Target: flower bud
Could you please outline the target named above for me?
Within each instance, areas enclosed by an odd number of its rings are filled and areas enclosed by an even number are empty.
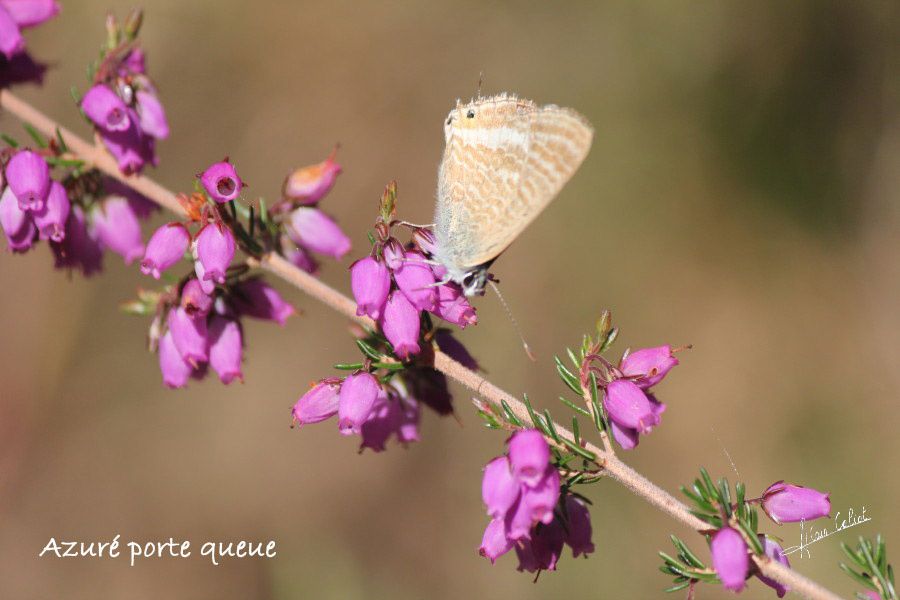
[[[16,22],[12,16],[3,5],[0,5],[0,54],[4,55],[7,61],[11,60],[14,56],[21,53],[25,47],[25,41]]]
[[[592,528],[589,510],[582,501],[573,495],[567,495],[565,500],[566,512],[568,520],[568,530],[565,542],[569,545],[575,558],[582,554],[586,555],[594,552],[595,547],[592,541]]]
[[[785,556],[782,548],[777,542],[762,534],[758,534],[758,538],[763,546],[765,555],[787,567],[790,568],[790,564],[787,557]],[[790,588],[760,573],[756,573],[757,577],[764,583],[775,590],[779,598],[783,597]]]
[[[381,324],[382,331],[394,349],[394,353],[400,358],[405,360],[412,354],[420,353],[420,347],[418,342],[420,333],[420,313],[401,292],[395,291],[389,296],[384,308]]]
[[[479,552],[480,555],[489,559],[492,564],[501,556],[513,548],[513,542],[506,537],[505,528],[503,519],[493,519],[488,525],[485,530]]]
[[[550,449],[542,434],[536,429],[519,430],[513,435],[509,443],[509,458],[513,474],[527,486],[533,487],[540,483],[544,476],[550,461]]]
[[[123,257],[126,264],[131,264],[134,260],[143,256],[145,251],[138,214],[130,200],[125,197],[113,195],[106,198],[103,202],[97,203],[91,214],[95,234],[103,246]]]
[[[334,153],[323,162],[313,165],[297,169],[287,177],[283,185],[283,196],[292,201],[303,204],[315,204],[325,196],[334,185],[337,177],[342,171],[341,166],[335,162]]]
[[[644,392],[636,385],[630,381],[623,379],[619,379],[608,384],[604,401],[604,405],[610,418],[621,427],[635,429],[642,433],[646,433],[660,421],[652,403]]]
[[[390,272],[384,264],[369,256],[352,263],[350,268],[351,274],[351,287],[353,295],[357,303],[356,315],[367,315],[376,320],[380,318],[381,312],[387,299],[391,283]]]
[[[226,318],[215,314],[210,321],[208,334],[209,340],[209,364],[216,372],[223,384],[230,384],[235,378],[243,380],[243,376],[241,368],[242,356],[242,337],[240,325],[236,320]]]
[[[29,212],[22,210],[17,199],[10,188],[6,187],[0,199],[0,224],[7,238],[8,246],[11,251],[18,253],[25,252],[33,246],[37,230]]]
[[[49,166],[43,157],[35,152],[28,150],[21,150],[15,153],[7,164],[5,175],[7,184],[17,199],[22,210],[38,211],[42,209],[50,188]]]
[[[829,493],[823,493],[813,489],[786,483],[780,481],[769,486],[762,496],[762,508],[770,518],[778,524],[812,520],[829,515],[831,509]]]
[[[214,299],[203,291],[200,282],[196,279],[191,278],[184,286],[181,292],[181,298],[180,305],[189,316],[194,317],[204,317],[208,315],[213,305]]]
[[[65,236],[65,227],[70,211],[70,202],[65,189],[58,181],[51,181],[50,189],[43,207],[39,210],[33,212],[33,218],[41,239],[61,242]]]
[[[434,311],[436,306],[437,293],[434,285],[435,281],[433,273],[429,265],[425,263],[425,258],[418,252],[406,252],[400,267],[393,272],[395,281],[400,289],[413,305],[419,310]]]
[[[225,203],[237,198],[242,190],[243,184],[234,166],[226,160],[221,162],[215,163],[209,167],[201,174],[200,179],[202,185],[212,199],[218,203]]]
[[[737,531],[729,527],[724,527],[714,534],[710,543],[712,565],[715,570],[725,589],[736,592],[740,592],[744,588],[750,565],[750,559],[748,553],[748,548],[744,540]]]
[[[158,351],[159,365],[162,375],[164,384],[171,388],[180,388],[185,387],[193,371],[193,367],[186,361],[182,357],[175,346],[171,331],[167,331],[160,340]]]
[[[274,321],[283,326],[288,318],[296,312],[293,306],[284,300],[278,292],[261,278],[256,277],[243,281],[233,288],[232,298],[234,307],[240,314],[260,319]]]
[[[98,127],[110,132],[124,132],[129,128],[130,124],[129,114],[125,103],[114,91],[104,84],[98,84],[91,87],[81,100],[81,108],[87,117]]]
[[[218,284],[224,284],[226,271],[234,257],[235,251],[235,242],[233,234],[229,228],[223,224],[213,223],[204,226],[196,236],[196,258],[203,266],[202,281],[212,281]]]
[[[169,135],[169,126],[164,109],[156,94],[145,90],[139,90],[136,94],[137,110],[140,120],[139,124],[142,132],[157,139],[166,139]]]
[[[300,425],[317,423],[328,419],[338,413],[340,382],[330,379],[326,379],[319,382],[299,398],[292,409],[293,419]]]
[[[679,361],[675,358],[669,345],[642,349],[630,353],[621,361],[620,370],[628,377],[641,377],[634,382],[640,387],[646,389],[658,384],[673,367],[679,364]]]
[[[168,318],[168,327],[174,343],[180,354],[185,360],[193,365],[203,362],[207,362],[209,358],[209,336],[206,317],[191,317],[181,306],[170,310]]]
[[[290,219],[287,229],[287,234],[295,243],[315,252],[338,259],[342,257],[350,251],[352,245],[350,240],[333,220],[319,209],[307,207],[299,207],[290,213]]]
[[[190,235],[186,227],[182,224],[173,222],[162,226],[155,231],[148,242],[141,266],[142,274],[151,275],[158,280],[163,272],[182,259],[190,244]]]
[[[30,28],[41,24],[57,15],[60,10],[60,6],[56,0],[3,0],[0,4],[1,7],[7,11],[20,28]]]
[[[347,377],[341,386],[338,411],[339,421],[338,425],[340,432],[344,435],[359,433],[363,423],[368,419],[381,388],[376,378],[369,373],[361,372]]]
[[[477,317],[475,309],[469,302],[457,284],[449,283],[436,287],[437,299],[435,308],[432,312],[443,320],[463,328],[469,325],[477,325]]]
[[[507,456],[502,456],[492,460],[485,466],[482,484],[482,499],[487,508],[488,515],[495,519],[502,519],[520,496],[520,484],[513,474]]]

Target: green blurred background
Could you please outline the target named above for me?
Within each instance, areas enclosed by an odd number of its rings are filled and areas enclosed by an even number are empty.
[[[695,345],[658,391],[669,406],[661,426],[625,460],[672,492],[701,466],[735,480],[725,449],[752,493],[781,478],[831,491],[835,511],[866,508],[873,521],[819,543],[793,566],[847,596],[855,587],[836,567],[840,542],[883,531],[900,561],[898,442],[900,379],[900,209],[896,198],[900,180],[900,15],[894,2],[511,3],[461,2],[267,2],[147,0],[143,40],[173,128],[153,177],[174,190],[189,190],[195,172],[228,154],[257,194],[273,198],[290,168],[320,161],[338,141],[345,172],[324,205],[352,235],[359,256],[384,183],[399,180],[402,218],[430,222],[444,116],[456,99],[473,96],[482,71],[485,93],[505,91],[578,109],[597,127],[593,150],[561,196],[495,265],[507,298],[540,360],[529,363],[495,298],[478,299],[480,324],[461,335],[496,383],[564,416],[551,357],[579,339],[606,306],[621,328],[619,348],[666,343]],[[358,456],[356,440],[340,437],[333,423],[291,430],[288,409],[310,381],[330,373],[330,364],[356,356],[343,318],[282,285],[303,314],[284,327],[247,323],[246,383],[225,387],[211,379],[176,392],[162,388],[155,358],[143,350],[147,321],[121,314],[116,306],[150,281],[110,254],[105,275],[86,281],[53,271],[46,246],[23,257],[0,255],[0,596],[7,598],[427,598],[504,597],[657,598],[667,584],[655,557],[675,531],[706,557],[702,541],[610,481],[590,488],[597,552],[586,561],[564,556],[558,573],[544,573],[536,585],[505,556],[494,567],[475,553],[486,521],[480,498],[480,468],[503,449],[503,437],[480,427],[463,389],[455,388],[461,422],[425,415],[421,444]],[[97,54],[107,7],[123,15],[130,1],[67,1],[59,18],[28,35],[29,49],[52,65],[43,90],[24,88],[19,93],[75,131],[88,132],[71,103],[69,86],[85,89],[84,66]],[[126,540],[277,540],[276,560],[230,560],[215,568],[204,559],[103,560],[36,558],[47,539],[109,540],[118,532]],[[324,267],[323,280],[348,291],[347,260]],[[753,582],[743,598],[774,598],[770,589]],[[796,544],[797,525],[767,528]],[[2,131],[20,133],[18,122],[4,114]],[[720,589],[707,588],[701,598],[727,597]]]

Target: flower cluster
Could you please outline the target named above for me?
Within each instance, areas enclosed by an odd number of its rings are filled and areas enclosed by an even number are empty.
[[[121,255],[128,264],[144,253],[140,220],[150,215],[156,206],[128,187],[92,171],[80,174],[70,173],[57,180],[51,178],[51,168],[48,160],[59,163],[57,155],[58,143],[53,144],[40,151],[21,149],[3,152],[9,157],[0,181],[3,191],[0,200],[0,224],[6,236],[9,249],[18,254],[30,250],[38,240],[48,241],[55,256],[57,268],[79,269],[86,276],[101,270],[103,250],[107,249]]]
[[[392,378],[389,382],[383,383],[370,373],[361,370],[344,378],[327,378],[316,383],[298,400],[292,409],[293,422],[302,425],[321,422],[338,415],[338,428],[342,435],[359,435],[361,439],[360,449],[369,448],[376,452],[385,451],[387,442],[393,435],[402,445],[419,440],[418,425],[420,417],[420,406],[418,401],[409,391],[402,378]]]
[[[418,228],[414,234],[415,243],[404,246],[390,233],[395,222],[393,215],[396,197],[396,186],[391,184],[382,199],[382,209],[375,226],[377,236],[370,255],[351,264],[351,288],[357,304],[357,315],[367,315],[377,322],[399,358],[405,360],[421,351],[422,313],[427,312],[463,328],[477,323],[476,313],[457,284],[443,281],[443,267],[428,260],[421,247],[433,241],[430,231]]]
[[[60,6],[56,0],[0,0],[0,53],[8,62],[25,51],[25,41],[22,35],[21,30],[37,26],[54,17],[60,12]]]
[[[80,106],[85,116],[90,120],[103,143],[116,160],[121,171],[126,174],[139,173],[147,163],[155,166],[158,161],[155,151],[156,140],[168,138],[169,132],[168,122],[155,85],[147,75],[145,54],[135,41],[141,25],[141,12],[131,13],[121,27],[111,15],[107,21],[108,40],[99,61],[92,69],[92,86],[81,99]]]
[[[491,460],[485,467],[482,485],[482,497],[491,520],[485,530],[479,553],[493,561],[514,548],[518,557],[520,571],[536,572],[555,569],[565,543],[571,547],[574,557],[594,551],[589,513],[583,501],[573,494],[561,493],[559,472],[551,462],[550,448],[540,431],[532,429],[516,431],[510,440],[508,454]]]

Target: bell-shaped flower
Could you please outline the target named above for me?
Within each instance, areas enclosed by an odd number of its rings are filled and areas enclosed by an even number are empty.
[[[142,132],[157,139],[166,139],[169,135],[169,126],[164,109],[156,94],[146,90],[139,90],[136,94],[137,112],[140,119],[140,127]]]
[[[210,281],[224,285],[226,272],[235,255],[235,240],[230,228],[220,223],[212,223],[204,226],[196,236],[195,245],[195,252],[196,260],[202,264],[204,274],[199,278],[203,281]]]
[[[608,384],[604,401],[604,405],[610,418],[621,427],[635,429],[644,434],[659,422],[659,418],[653,404],[644,392],[634,383],[625,379],[613,380]]]
[[[347,377],[341,385],[338,414],[339,419],[338,426],[341,433],[347,435],[359,433],[362,425],[368,418],[378,396],[381,391],[381,387],[375,377],[369,373],[361,372]]]
[[[32,211],[33,218],[41,239],[61,242],[65,236],[65,229],[71,206],[65,188],[58,181],[51,181],[50,188],[43,206],[40,210]]]
[[[239,196],[243,186],[243,183],[234,166],[226,160],[215,163],[206,169],[200,176],[200,180],[202,185],[212,199],[218,203],[225,203],[234,200]]]
[[[6,167],[5,175],[7,184],[18,201],[21,210],[38,211],[42,209],[50,188],[50,176],[49,167],[45,159],[37,153],[30,150],[20,150],[11,157]]]
[[[790,563],[780,544],[766,536],[759,533],[758,538],[763,546],[765,555],[787,567],[790,568]],[[778,597],[782,598],[790,588],[762,574],[757,572],[757,577],[764,583],[775,590]]]
[[[379,319],[389,293],[391,284],[390,272],[385,264],[370,256],[368,256],[353,263],[350,268],[351,274],[351,289],[357,304],[356,315],[367,315],[375,320]]]
[[[229,384],[235,379],[244,379],[241,368],[242,358],[242,336],[240,324],[236,320],[217,315],[214,315],[210,320],[208,328],[209,350],[209,364],[218,375],[223,384]]]
[[[192,365],[185,360],[178,351],[174,343],[171,331],[167,331],[162,337],[159,342],[158,353],[159,365],[164,384],[171,388],[180,388],[185,387],[194,370]]]
[[[477,317],[475,309],[469,302],[459,286],[454,283],[447,283],[436,288],[437,295],[435,308],[431,312],[445,321],[455,324],[462,328],[477,324]]]
[[[286,230],[289,237],[297,244],[309,250],[338,259],[347,254],[351,249],[352,245],[350,240],[339,227],[336,222],[319,209],[302,206],[291,212]]]
[[[21,28],[29,28],[37,26],[54,17],[60,12],[60,4],[55,0],[0,0],[0,7],[6,10],[15,22]]]
[[[183,358],[192,365],[209,361],[209,335],[206,317],[191,316],[180,306],[170,310],[168,318],[168,328],[171,333],[174,344]]]
[[[0,53],[9,61],[15,56],[21,53],[25,48],[25,41],[20,31],[20,28],[13,17],[1,3],[0,6]]]
[[[232,289],[232,302],[235,308],[240,314],[259,319],[273,321],[283,326],[289,317],[297,311],[272,287],[261,278],[255,277],[241,282]]]
[[[69,217],[66,223],[65,236],[61,243],[50,243],[50,245],[55,257],[55,268],[79,269],[84,276],[89,276],[102,270],[102,246],[88,227],[87,219],[80,206],[74,205],[70,209]]]
[[[511,468],[508,457],[502,456],[492,460],[485,466],[482,484],[482,499],[487,508],[488,515],[495,519],[501,519],[513,505],[519,497],[520,491],[520,483],[513,474]]]
[[[750,567],[750,559],[747,545],[742,536],[734,529],[730,527],[724,527],[713,534],[710,544],[712,566],[715,570],[725,589],[739,593],[745,586],[745,581],[748,575]]]
[[[141,270],[144,275],[152,275],[157,281],[163,272],[181,260],[190,245],[190,234],[185,226],[179,223],[173,222],[164,225],[157,229],[148,241],[144,257],[141,263]]]
[[[186,282],[181,291],[181,295],[180,306],[184,309],[186,313],[192,317],[204,317],[208,315],[213,306],[214,301],[213,297],[204,292],[200,283],[197,279],[192,278]]]
[[[284,197],[294,202],[307,205],[319,202],[331,189],[334,185],[337,177],[342,171],[341,166],[334,161],[334,153],[321,163],[300,168],[291,173],[286,179],[283,185],[283,193]]]
[[[679,361],[675,358],[669,345],[640,349],[630,353],[621,361],[620,370],[628,377],[638,377],[634,382],[641,388],[646,389],[658,384],[674,366],[678,365]]]
[[[294,421],[301,425],[316,423],[326,420],[337,414],[339,402],[340,380],[334,379],[325,379],[318,382],[299,398],[291,410]]]
[[[769,486],[762,496],[761,504],[763,509],[770,518],[778,524],[812,520],[829,515],[831,509],[829,493],[824,493],[814,489],[800,486],[779,481]]]
[[[412,354],[420,353],[420,347],[418,342],[420,333],[420,313],[409,301],[405,295],[396,291],[389,296],[384,308],[381,324],[382,331],[394,349],[394,353],[400,358],[405,360]]]
[[[106,248],[122,256],[126,264],[130,264],[135,260],[142,257],[145,251],[138,211],[131,200],[122,196],[113,195],[107,197],[104,201],[97,203],[91,213],[93,229],[101,244]]]
[[[434,275],[424,256],[416,252],[406,252],[398,268],[393,271],[394,278],[399,288],[414,306],[419,310],[426,310],[431,311],[435,310],[437,298]]]
[[[118,94],[105,84],[96,84],[87,91],[81,101],[81,108],[85,115],[98,127],[109,132],[125,132],[131,124],[126,104]]]
[[[511,438],[509,444],[509,459],[514,476],[526,485],[533,487],[539,484],[543,478],[550,463],[550,451],[549,446],[541,433],[535,429],[518,430]]]
[[[566,496],[565,503],[567,519],[567,533],[565,541],[572,549],[573,557],[593,553],[595,549],[592,539],[592,528],[590,514],[586,505],[575,496],[570,494]]]
[[[492,564],[501,556],[513,548],[514,542],[506,537],[505,527],[503,520],[495,518],[489,522],[484,532],[482,541],[479,550],[479,554],[489,559]]]
[[[9,249],[16,253],[27,252],[33,245],[38,232],[29,211],[22,210],[17,199],[11,189],[7,186],[0,197],[0,224],[6,236]]]

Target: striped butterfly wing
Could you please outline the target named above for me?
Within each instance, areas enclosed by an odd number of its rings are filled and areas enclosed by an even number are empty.
[[[478,100],[451,111],[445,128],[446,146],[439,174],[438,205],[435,230],[448,266],[463,270],[483,264],[496,258],[553,199],[578,168],[590,148],[593,130],[584,118],[571,110],[554,106],[538,107],[529,101],[503,95]]]

